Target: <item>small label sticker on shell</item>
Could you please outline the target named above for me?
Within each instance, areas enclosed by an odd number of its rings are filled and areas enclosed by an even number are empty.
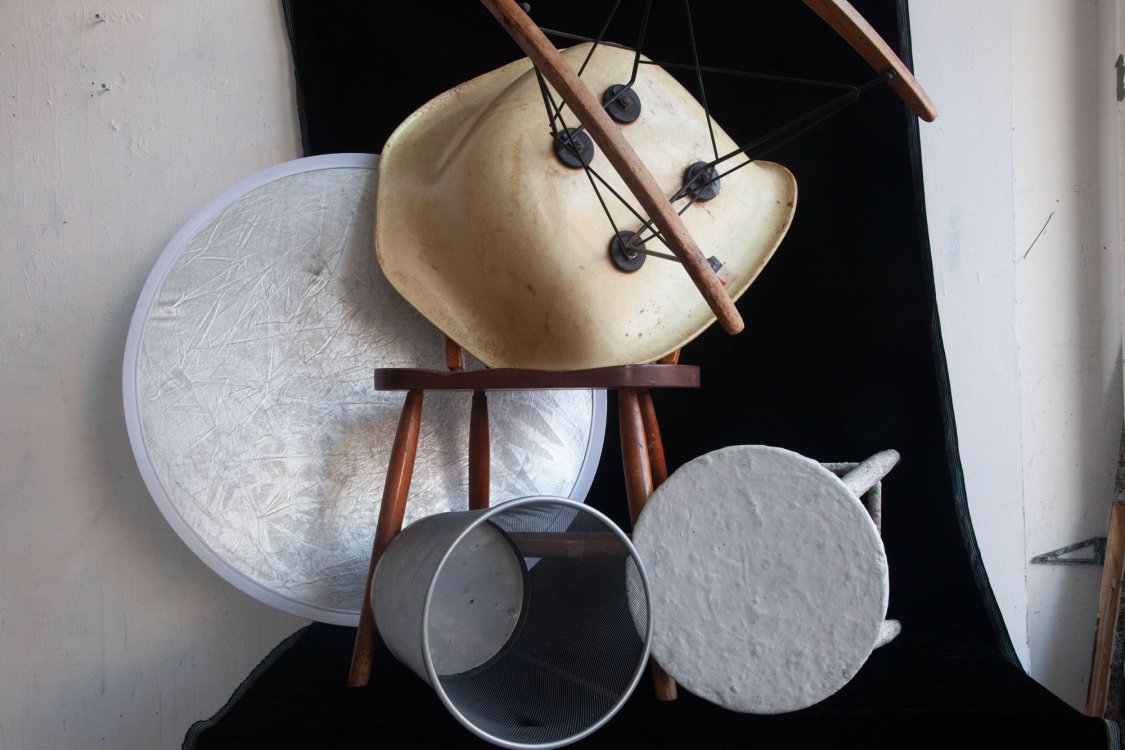
[[[708,261],[712,270],[716,275],[721,283],[724,287],[735,280],[736,275],[729,270],[716,256],[709,256]]]

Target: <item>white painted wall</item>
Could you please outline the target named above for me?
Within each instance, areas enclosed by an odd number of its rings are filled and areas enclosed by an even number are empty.
[[[1115,81],[1115,3],[1066,0],[1019,0],[1015,15],[1015,125],[1014,130],[1017,308],[1023,402],[1024,495],[1028,557],[1106,533],[1122,426],[1120,248]],[[1085,705],[1101,576],[1101,568],[1038,566],[1028,566],[1028,625],[1031,648],[1030,674],[1077,708]],[[1027,249],[1048,218],[1052,217],[1033,248]]]
[[[300,155],[291,64],[279,1],[199,0],[188,3],[112,0],[96,4],[41,0],[8,0],[0,28],[0,279],[0,719],[0,748],[178,748],[190,723],[214,713],[270,647],[304,623],[252,601],[203,566],[174,535],[148,496],[133,463],[122,416],[120,368],[129,318],[147,272],[178,226],[213,195],[261,168]]]
[[[1032,556],[1105,533],[1122,424],[1121,337],[1121,198],[1117,152],[1121,136],[1116,124],[1115,77],[1117,6],[1116,0],[1024,0],[989,3],[958,0],[912,4],[916,71],[942,111],[937,127],[923,127],[924,169],[939,300],[971,512],[986,566],[1018,652],[1031,675],[1077,708],[1084,705],[1096,616],[1100,568],[1030,566]]]
[[[1016,293],[1012,156],[1013,94],[1013,2],[968,0],[910,3],[915,73],[938,106],[937,122],[921,126],[924,177],[938,304],[948,363],[969,507],[984,562],[1015,648],[1023,664],[1029,663],[1025,571],[1019,354],[1016,336]]]

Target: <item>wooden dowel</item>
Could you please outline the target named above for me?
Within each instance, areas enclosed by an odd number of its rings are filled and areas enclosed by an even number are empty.
[[[447,366],[449,371],[459,372],[464,370],[464,356],[462,347],[447,335],[445,338],[445,350]]]
[[[678,697],[677,685],[675,681],[659,664],[655,659],[650,659],[650,669],[654,684],[655,697],[660,701],[675,701]]]
[[[514,0],[481,0],[574,112],[594,141],[664,237],[672,251],[681,262],[726,331],[734,335],[744,329],[744,324],[737,310],[681,219],[651,174],[598,101],[549,41]]]
[[[846,0],[804,0],[805,4],[820,16],[880,74],[891,71],[895,74],[888,84],[922,120],[929,122],[935,121],[937,115],[936,107],[913,74],[861,14]]]
[[[374,654],[375,628],[371,605],[370,591],[375,568],[384,550],[401,529],[416,456],[423,399],[423,391],[415,390],[407,393],[392,448],[364,592],[364,596],[348,679],[349,686],[358,687],[368,684]]]
[[[631,522],[635,524],[644,505],[653,489],[653,483],[642,414],[637,391],[631,388],[622,388],[618,393],[621,448],[628,504]]]
[[[619,407],[620,436],[627,496],[631,520],[634,525],[653,489],[653,479],[643,414],[638,392],[631,388],[623,388],[618,391]],[[657,700],[668,701],[677,699],[677,689],[675,681],[652,659],[650,665]]]
[[[580,557],[607,556],[626,557],[628,553],[627,547],[617,535],[611,532],[567,532],[509,532],[508,536],[521,554],[526,557]]]
[[[472,399],[469,436],[469,509],[474,510],[489,508],[490,499],[490,464],[489,421],[486,391],[474,391]]]
[[[666,461],[659,426],[656,417],[651,392],[647,390],[638,390],[638,399],[642,417],[652,477],[653,489],[660,486],[667,478]]]

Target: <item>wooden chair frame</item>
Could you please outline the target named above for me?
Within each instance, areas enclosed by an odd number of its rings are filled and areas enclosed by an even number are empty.
[[[514,369],[464,371],[462,349],[455,343],[447,339],[446,356],[449,371],[393,368],[375,370],[375,388],[407,392],[390,456],[348,680],[351,687],[365,686],[370,678],[375,642],[375,630],[370,591],[375,568],[388,543],[401,531],[416,455],[425,390],[472,391],[469,437],[469,509],[489,508],[489,481],[490,459],[487,393],[491,390],[528,390],[604,388],[617,390],[622,457],[630,519],[635,523],[649,496],[668,477],[663,445],[651,395],[653,388],[698,388],[699,367],[678,364],[678,351],[658,364],[617,366],[584,370],[554,372]],[[658,699],[675,700],[676,683],[653,661],[651,666]]]

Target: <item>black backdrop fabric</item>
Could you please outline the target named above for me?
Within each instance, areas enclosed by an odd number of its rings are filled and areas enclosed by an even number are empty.
[[[884,536],[892,579],[889,616],[904,623],[900,640],[880,650],[841,692],[811,709],[773,718],[730,714],[685,693],[675,705],[656,704],[645,680],[623,712],[584,745],[665,747],[692,742],[713,746],[853,746],[1103,747],[1105,727],[1074,712],[1026,677],[1018,667],[983,570],[967,514],[937,315],[922,193],[917,121],[888,87],[879,86],[846,111],[769,155],[795,173],[800,192],[793,226],[773,259],[738,304],[748,329],[734,338],[714,327],[686,347],[681,361],[702,367],[701,389],[654,393],[670,470],[708,451],[734,444],[774,444],[822,461],[855,461],[886,448],[897,448],[903,460],[884,482]],[[376,3],[351,0],[285,0],[306,155],[380,151],[389,134],[413,110],[444,90],[521,56],[517,47],[479,3]],[[380,650],[372,685],[359,691],[344,688],[352,630],[315,625],[279,648],[217,717],[192,729],[187,743],[194,747],[328,747],[363,741],[373,747],[471,746],[478,742],[446,715],[431,690]],[[860,84],[874,76],[867,64],[806,6],[794,0],[698,1],[691,5],[702,60],[706,65]],[[827,100],[824,89],[709,75],[706,94],[716,120],[739,142],[750,140]],[[588,501],[627,528],[628,522],[614,402],[611,395],[606,444]],[[655,60],[690,61],[682,4],[656,2],[643,49]],[[609,2],[539,0],[531,15],[542,26],[596,36]],[[858,0],[853,4],[909,63],[909,32],[902,0]],[[639,3],[626,0],[606,38],[632,46],[636,38]]]
[[[715,326],[684,349],[682,362],[700,365],[703,385],[698,391],[669,391],[655,394],[670,469],[711,450],[732,444],[774,444],[822,461],[859,460],[888,447],[904,456],[885,484],[884,534],[893,581],[890,617],[938,617],[1003,648],[1008,637],[997,627],[991,591],[974,579],[975,539],[965,537],[957,516],[961,497],[957,454],[948,450],[948,404],[917,161],[916,122],[888,87],[879,87],[843,113],[769,156],[794,172],[800,193],[793,225],[774,258],[738,304],[748,329],[734,338]],[[347,151],[378,152],[396,125],[436,94],[520,56],[518,48],[479,3],[372,5],[368,3],[289,1],[289,11],[307,155]],[[696,2],[692,15],[703,61],[712,66],[852,83],[865,82],[875,74],[817,15],[792,0],[768,2]],[[705,81],[715,119],[739,142],[745,142],[828,100],[835,92],[710,75]],[[621,523],[628,523],[613,403],[606,445],[589,501]],[[657,60],[691,60],[680,3],[657,3],[646,38],[645,53]],[[532,15],[540,25],[596,36],[608,2],[535,2]],[[857,6],[891,44],[901,39],[895,3],[882,0]],[[637,35],[637,4],[623,6],[608,38],[631,44]],[[690,75],[680,75],[689,90],[695,90]]]

